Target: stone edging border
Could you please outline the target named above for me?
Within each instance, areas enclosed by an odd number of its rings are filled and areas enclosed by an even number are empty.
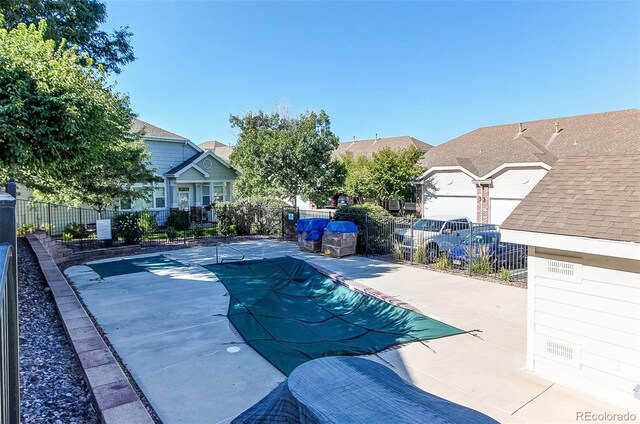
[[[92,394],[93,403],[103,424],[126,424],[130,423],[153,424],[154,422],[120,366],[95,327],[76,295],[59,269],[48,251],[34,235],[28,235],[27,238],[36,256],[45,279],[50,287],[57,309],[71,345],[82,367],[85,379]]]

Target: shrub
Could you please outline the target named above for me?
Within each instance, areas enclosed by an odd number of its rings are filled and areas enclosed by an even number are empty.
[[[173,227],[167,227],[165,231],[166,234],[168,239],[171,241],[173,241],[177,239],[178,233],[177,235],[177,230]]]
[[[231,226],[233,222],[234,216],[234,212],[232,204],[228,202],[220,202],[215,204],[214,209],[216,217],[218,231],[221,236],[226,237],[231,234]]]
[[[350,205],[337,209],[333,216],[335,220],[351,221],[355,223],[358,228],[358,238],[357,251],[360,253],[365,253],[385,254],[389,253],[392,247],[388,242],[393,236],[392,232],[394,227],[391,224],[393,219],[390,213],[383,208],[377,205],[367,203],[363,204]],[[368,244],[366,239],[368,233]]]
[[[142,230],[145,234],[147,234],[155,232],[157,228],[157,223],[155,215],[150,212],[144,209],[140,214],[139,223]]]
[[[471,269],[472,273],[483,275],[486,275],[490,273],[491,267],[490,261],[488,257],[484,256],[476,256],[471,262]]]
[[[86,238],[88,234],[86,226],[83,224],[73,222],[68,224],[64,228],[64,233],[67,233],[71,235],[73,239],[77,239]]]
[[[510,270],[504,267],[501,267],[499,271],[499,275],[502,280],[507,281],[507,282],[512,280],[513,274],[514,273]]]
[[[167,220],[166,225],[168,227],[172,227],[178,231],[187,231],[190,227],[190,221],[189,212],[181,210],[179,211],[171,211]]]
[[[420,246],[414,250],[414,254],[413,256],[414,262],[421,264],[425,264],[427,259],[426,255],[426,251],[424,247]]]
[[[70,241],[74,239],[73,235],[69,233],[63,233],[62,239],[64,240],[62,241]]]
[[[116,229],[118,236],[123,238],[125,244],[135,244],[139,242],[142,236],[143,232],[140,226],[140,212],[128,212],[116,215],[113,220],[115,229]]]
[[[30,234],[35,232],[39,229],[33,224],[23,224],[17,228],[17,236],[20,237],[24,237],[28,234]]]
[[[450,258],[445,255],[440,255],[435,262],[435,264],[436,268],[441,269],[449,269],[453,266],[452,265]]]
[[[404,256],[404,251],[401,246],[399,242],[395,242],[392,249],[392,255],[395,261],[404,261],[405,257]]]
[[[200,238],[204,236],[205,234],[205,229],[203,225],[199,223],[197,225],[196,223],[193,229],[194,231],[194,235],[196,238]]]

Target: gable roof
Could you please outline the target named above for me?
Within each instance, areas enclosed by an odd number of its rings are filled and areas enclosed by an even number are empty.
[[[177,173],[186,168],[197,161],[197,160],[202,154],[202,152],[198,152],[193,155],[181,163],[167,171],[164,175],[173,175]]]
[[[480,128],[428,150],[420,162],[425,169],[442,166],[460,166],[481,177],[507,163],[522,163],[541,162],[552,166],[557,159],[579,156],[620,155],[640,152],[640,110],[636,109],[625,110],[567,117],[540,120],[519,124],[518,123]]]
[[[133,132],[138,132],[143,130],[145,134],[145,137],[160,138],[183,141],[187,141],[186,138],[153,125],[138,119],[132,119],[131,130]]]
[[[640,153],[630,155],[561,158],[516,208],[503,224],[501,228],[513,230],[593,238],[640,243]]]
[[[397,150],[403,150],[411,146],[415,146],[420,151],[425,152],[434,147],[429,144],[409,136],[401,136],[397,137],[380,138],[363,140],[346,142],[341,142],[333,155],[341,155],[345,153],[351,153],[355,156],[365,155],[369,157],[374,153],[388,147]]]
[[[213,140],[211,141],[207,141],[199,144],[199,147],[206,151],[210,151],[219,157],[229,162],[231,153],[233,152],[233,148],[227,145],[217,141]]]

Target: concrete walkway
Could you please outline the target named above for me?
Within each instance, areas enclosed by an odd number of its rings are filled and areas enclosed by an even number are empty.
[[[199,265],[215,263],[215,247],[186,249],[161,254],[190,266],[100,279],[88,266],[77,266],[67,269],[66,273],[164,423],[226,423],[265,396],[285,377],[235,335],[225,316],[229,300],[227,292],[214,275]],[[273,257],[291,255],[303,258],[413,305],[429,316],[466,330],[481,329],[479,336],[461,335],[430,341],[427,346],[415,343],[370,357],[390,367],[404,378],[429,392],[488,414],[502,422],[575,422],[577,411],[607,412],[615,413],[624,411],[541,379],[521,369],[525,365],[526,323],[526,294],[525,290],[443,273],[355,257],[336,259],[301,253],[294,244],[274,241],[254,241],[233,244],[249,258]],[[238,253],[223,246],[220,250],[221,257],[238,258]]]

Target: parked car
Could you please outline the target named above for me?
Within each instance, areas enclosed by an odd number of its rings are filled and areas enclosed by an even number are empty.
[[[351,203],[349,197],[346,195],[340,195],[338,198],[337,203],[337,207],[341,207],[349,205]]]
[[[458,245],[469,236],[471,223],[468,218],[460,216],[434,216],[420,219],[410,228],[398,231],[395,234],[396,241],[399,242],[407,257],[411,252],[422,246],[425,250],[425,255],[428,263],[434,262],[441,254],[446,254],[454,247]],[[495,230],[496,226],[488,224],[484,224],[477,229],[484,230]]]
[[[327,202],[328,203],[324,206],[327,208],[337,208],[338,204],[338,198],[341,196],[337,195],[332,196],[328,197]]]
[[[510,269],[523,267],[527,253],[526,246],[501,241],[501,235],[499,231],[481,231],[472,233],[459,245],[451,249],[448,255],[454,266],[463,267],[469,263],[469,255],[472,258],[486,256],[491,267],[496,270],[504,267]]]

